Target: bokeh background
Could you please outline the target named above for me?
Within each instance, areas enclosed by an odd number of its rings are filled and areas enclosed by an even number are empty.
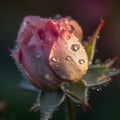
[[[78,23],[82,26],[84,33],[84,40],[87,40],[88,36],[90,36],[97,26],[100,21],[100,18],[104,18],[107,22],[101,32],[99,41],[97,43],[97,50],[95,58],[99,58],[103,61],[106,59],[115,57],[116,56],[120,56],[120,0],[5,0],[0,2],[0,120],[39,120],[39,112],[33,113],[27,111],[35,101],[36,94],[24,92],[18,88],[20,82],[23,78],[20,72],[17,68],[13,60],[10,55],[9,49],[13,48],[18,31],[20,25],[24,16],[29,15],[36,15],[44,17],[50,17],[56,14],[60,14],[63,16],[70,16],[74,19],[78,21]],[[94,110],[88,110],[84,112],[82,108],[76,105],[77,120],[81,119],[84,120],[120,120],[120,76],[116,80],[111,83],[106,87],[103,87],[101,91],[91,90],[89,94],[90,96],[89,102],[93,109]],[[65,118],[65,114],[63,113],[63,109],[64,105],[59,108],[59,112],[56,111],[55,117],[54,115],[52,120],[62,120]],[[118,60],[117,66],[120,64]]]

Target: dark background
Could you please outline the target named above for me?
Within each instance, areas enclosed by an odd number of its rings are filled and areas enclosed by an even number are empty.
[[[97,52],[95,58],[99,58],[103,61],[106,59],[115,57],[116,56],[120,56],[120,1],[110,0],[15,0],[5,0],[0,3],[0,120],[23,120],[27,119],[32,120],[39,120],[39,112],[33,113],[28,112],[28,110],[35,100],[36,94],[30,93],[26,93],[22,91],[18,88],[19,82],[21,81],[22,77],[21,73],[20,73],[15,64],[13,59],[10,56],[9,49],[12,49],[14,45],[18,30],[24,16],[29,15],[37,15],[43,17],[50,17],[56,14],[60,14],[63,16],[70,16],[74,19],[78,21],[78,23],[82,26],[84,33],[84,40],[87,40],[87,37],[90,36],[97,26],[100,21],[100,18],[104,18],[107,22],[101,32],[99,41],[97,43]],[[77,119],[86,120],[120,120],[120,79],[118,78],[106,87],[102,88],[102,91],[98,92],[96,90],[92,90],[89,94],[90,98],[89,102],[93,109],[94,110],[87,110],[85,113],[81,107],[76,106]],[[65,114],[62,114],[62,107],[59,108],[60,112],[56,112],[56,113],[53,119],[59,120],[64,119]]]

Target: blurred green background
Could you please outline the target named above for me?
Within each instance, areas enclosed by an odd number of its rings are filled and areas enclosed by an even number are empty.
[[[33,113],[27,111],[35,101],[36,94],[24,92],[18,88],[19,83],[23,78],[16,66],[13,59],[10,56],[9,49],[12,49],[14,45],[18,30],[24,16],[29,15],[36,15],[44,17],[50,17],[56,14],[60,14],[63,16],[70,16],[74,19],[78,21],[78,23],[82,26],[84,33],[84,40],[87,40],[87,37],[90,36],[97,26],[99,22],[102,17],[106,20],[106,23],[100,34],[100,39],[97,43],[97,50],[95,58],[99,58],[103,61],[106,59],[115,57],[116,56],[120,56],[120,1],[114,0],[5,0],[0,2],[0,77],[0,120],[39,120],[39,112]],[[88,110],[84,112],[81,107],[76,106],[77,120],[81,119],[82,120],[120,120],[120,77],[115,80],[106,87],[102,88],[102,91],[91,90],[89,94],[90,97],[89,102],[93,109],[94,110]],[[55,117],[54,115],[53,120],[63,120],[65,115],[63,112],[63,105],[59,109],[60,112],[56,112]]]

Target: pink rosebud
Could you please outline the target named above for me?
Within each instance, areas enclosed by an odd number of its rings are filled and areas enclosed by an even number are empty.
[[[83,47],[81,43],[82,39],[82,30],[81,28],[76,21],[73,20],[66,17],[67,18],[54,19],[50,18],[48,19],[35,16],[28,16],[26,17],[25,17],[19,31],[17,39],[17,46],[14,51],[13,49],[12,55],[14,58],[17,64],[20,68],[24,74],[29,80],[35,86],[42,89],[58,87],[61,83],[66,81],[71,82],[75,82],[79,80],[85,73],[88,67],[88,60],[86,52]]]

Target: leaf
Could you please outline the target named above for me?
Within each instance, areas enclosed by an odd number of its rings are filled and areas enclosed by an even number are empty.
[[[43,92],[42,90],[40,101],[40,106],[41,116],[41,120],[46,120],[50,119],[53,113],[56,109],[63,101],[65,98],[65,96],[62,90],[44,90]]]
[[[95,49],[97,38],[101,29],[102,28],[104,24],[104,20],[102,18],[100,22],[100,23],[97,28],[96,30],[90,38],[90,39],[85,47],[85,49],[87,53],[89,61],[89,63],[90,65],[92,61],[94,56]]]
[[[87,88],[82,80],[79,81],[79,82],[71,84],[67,83],[63,83],[61,87],[62,89],[68,97],[72,99],[75,103],[84,104],[88,105],[87,104],[87,94],[88,88]]]
[[[111,68],[108,68],[110,67],[106,65],[96,66],[98,65],[94,65],[90,67],[87,72],[83,78],[86,83],[87,86],[90,87],[104,84],[110,81],[111,81],[112,77],[116,76],[116,75],[120,74],[120,70],[115,70]]]

